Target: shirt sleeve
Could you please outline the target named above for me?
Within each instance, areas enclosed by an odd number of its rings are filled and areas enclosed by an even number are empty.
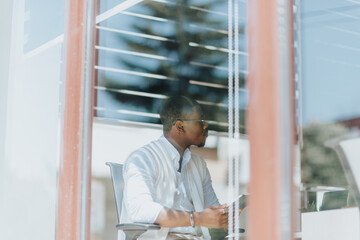
[[[127,160],[124,166],[124,179],[125,183],[124,190],[124,199],[123,199],[130,221],[135,222],[154,223],[163,207],[162,205],[154,201],[155,197],[155,190],[154,186],[155,182],[155,176],[154,172],[155,170],[144,154],[139,153],[135,153],[130,156]]]
[[[212,206],[216,206],[220,205],[220,204],[212,186],[212,182],[211,177],[205,162],[203,159],[203,166],[205,174],[204,173],[203,184],[204,198],[205,204],[205,208]]]

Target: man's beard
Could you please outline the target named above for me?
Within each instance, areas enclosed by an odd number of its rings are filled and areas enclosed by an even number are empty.
[[[200,147],[204,147],[205,145],[208,134],[208,130],[206,129],[204,132],[203,130],[204,142],[203,142],[200,144],[196,146]]]

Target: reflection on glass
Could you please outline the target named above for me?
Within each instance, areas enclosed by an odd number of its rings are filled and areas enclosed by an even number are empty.
[[[157,138],[162,133],[158,113],[164,98],[171,94],[184,94],[198,100],[205,113],[204,119],[209,123],[209,129],[222,132],[218,134],[211,131],[204,148],[191,148],[192,153],[198,154],[205,159],[212,178],[212,182],[221,203],[228,201],[228,147],[231,143],[223,132],[228,131],[228,16],[227,1],[211,0],[171,1],[143,1],[101,22],[97,26],[99,41],[96,47],[98,56],[96,65],[97,73],[96,94],[96,118],[94,127],[93,160],[94,164],[99,163],[98,167],[93,167],[93,177],[104,185],[107,190],[111,185],[110,179],[99,170],[103,168],[103,160],[118,162],[124,161],[132,151]],[[240,4],[240,37],[240,83],[241,133],[245,132],[245,121],[246,93],[244,80],[246,72],[246,46],[244,30],[246,4]],[[106,229],[92,228],[93,239],[115,239],[116,232],[112,232],[116,221],[112,192],[106,191],[93,206],[103,206],[106,197]],[[246,192],[249,175],[249,140],[242,134],[239,147],[234,150],[241,156],[240,193]],[[101,14],[120,3],[115,0],[104,0],[99,2]],[[228,234],[223,231],[211,230],[212,238],[222,239]],[[246,214],[245,210],[241,217],[242,229],[246,226]],[[101,221],[101,217],[94,216],[94,225]],[[115,120],[131,124],[114,124]],[[99,189],[94,189],[93,193],[98,195]],[[112,124],[111,129],[107,123]]]
[[[346,186],[347,184],[343,170],[336,154],[332,149],[325,147],[325,142],[330,139],[346,134],[349,131],[345,127],[339,124],[327,124],[313,123],[304,128],[303,135],[304,145],[302,151],[302,182],[307,185],[322,186]]]
[[[150,1],[138,4],[103,22],[98,27],[99,31],[98,62],[97,113],[99,117],[113,118],[138,122],[161,123],[157,115],[161,100],[168,95],[177,94],[187,95],[199,101],[203,108],[211,129],[227,132],[227,81],[228,75],[227,66],[228,62],[227,39],[227,1],[221,1],[207,0],[205,1],[170,1],[166,2]],[[240,33],[240,50],[241,68],[245,69],[245,40],[242,27]],[[241,87],[244,88],[244,69],[241,78]],[[241,125],[244,125],[244,103],[243,108]],[[242,92],[241,100],[245,99],[245,91]]]
[[[326,143],[335,139],[343,138],[360,131],[360,110],[358,89],[360,89],[360,19],[359,14],[360,2],[356,1],[334,0],[310,1],[301,1],[301,35],[300,40],[302,48],[301,53],[302,70],[300,69],[302,77],[303,119],[303,148],[301,154],[302,181],[305,192],[311,189],[322,189],[314,190],[315,194],[307,193],[302,207],[313,210],[324,210],[356,205],[349,193],[349,183],[346,177],[348,173],[344,170],[334,149],[330,148]],[[324,190],[323,186],[340,187],[345,191]],[[318,207],[313,208],[314,204]]]

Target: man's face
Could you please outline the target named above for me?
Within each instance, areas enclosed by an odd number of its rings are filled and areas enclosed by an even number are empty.
[[[203,121],[203,117],[195,107],[192,110],[191,114],[186,117],[186,119],[182,119],[184,126],[185,131],[184,140],[188,142],[189,145],[195,145],[199,147],[203,147],[205,145],[206,139],[208,135],[208,125],[207,123]]]

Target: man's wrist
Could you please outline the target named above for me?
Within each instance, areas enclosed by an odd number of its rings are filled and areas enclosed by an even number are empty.
[[[193,212],[194,226],[200,226],[200,213],[198,212]]]

